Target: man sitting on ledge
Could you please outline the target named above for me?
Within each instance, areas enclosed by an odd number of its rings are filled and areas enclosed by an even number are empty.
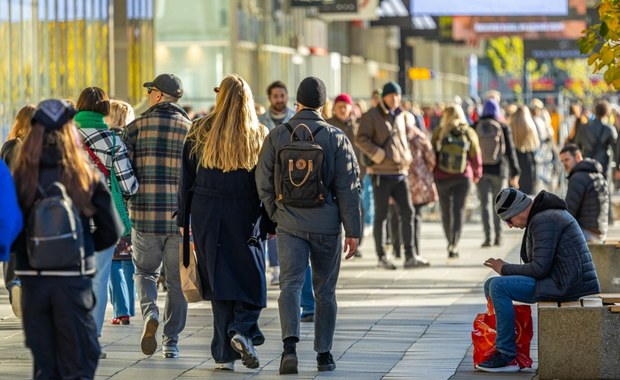
[[[520,254],[523,264],[509,264],[500,259],[490,258],[485,261],[484,265],[491,268],[502,276],[489,278],[484,285],[485,297],[490,298],[495,309],[496,321],[496,352],[486,361],[477,365],[477,369],[487,372],[515,372],[520,369],[516,362],[516,344],[513,301],[528,303],[535,303],[539,301],[550,301],[565,302],[578,300],[582,296],[599,293],[600,289],[596,271],[584,236],[577,222],[567,210],[566,204],[562,199],[551,193],[542,190],[533,200],[522,192],[513,188],[505,188],[497,194],[495,201],[495,211],[510,227],[525,228]]]

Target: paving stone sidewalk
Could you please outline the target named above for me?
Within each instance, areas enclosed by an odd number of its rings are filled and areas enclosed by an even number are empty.
[[[518,262],[518,252],[522,231],[505,229],[503,247],[481,248],[481,226],[476,223],[466,223],[461,244],[461,258],[448,261],[445,240],[439,223],[425,222],[422,228],[422,254],[433,263],[429,268],[403,270],[403,259],[397,260],[398,270],[389,271],[376,268],[372,238],[366,239],[362,247],[363,258],[342,263],[338,292],[339,311],[333,351],[338,368],[333,372],[318,372],[313,349],[313,324],[302,323],[302,339],[298,346],[300,375],[287,377],[304,379],[325,378],[366,380],[377,379],[531,379],[535,374],[535,369],[527,369],[515,374],[485,374],[474,370],[472,364],[471,330],[474,317],[486,309],[482,288],[483,281],[493,272],[481,264],[488,257],[502,257],[511,262]],[[237,363],[235,373],[214,372],[210,349],[212,322],[210,307],[207,302],[191,304],[186,328],[180,339],[181,358],[164,360],[160,350],[150,358],[140,353],[139,340],[142,328],[141,317],[136,316],[128,326],[114,326],[106,322],[101,342],[108,358],[99,361],[96,379],[134,380],[141,379],[272,379],[281,378],[278,371],[281,350],[280,327],[277,306],[278,288],[270,285],[268,292],[268,306],[262,313],[261,326],[266,337],[265,344],[257,348],[261,366],[256,370],[250,370]],[[28,379],[32,374],[30,352],[24,347],[20,321],[12,315],[6,291],[3,287],[0,291],[0,379]],[[532,344],[531,355],[537,368],[537,338],[535,334]],[[536,324],[536,312],[533,308],[533,316]]]

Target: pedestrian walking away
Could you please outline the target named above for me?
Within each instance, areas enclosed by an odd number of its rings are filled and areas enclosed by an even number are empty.
[[[184,145],[181,182],[179,187],[177,223],[183,234],[189,234],[190,221],[204,299],[211,301],[213,316],[213,335],[211,343],[211,354],[216,363],[215,370],[234,370],[234,362],[240,359],[245,367],[253,369],[260,367],[259,358],[254,346],[263,345],[265,338],[259,327],[258,322],[261,311],[266,305],[266,285],[263,243],[268,233],[275,234],[275,228],[262,207],[256,190],[255,169],[261,147],[268,131],[265,126],[258,123],[251,90],[247,82],[237,75],[233,74],[225,77],[217,88],[215,110],[207,116],[195,121]]]
[[[125,128],[123,139],[127,147],[130,159],[140,186],[137,193],[131,197],[128,204],[133,228],[131,238],[133,246],[134,279],[144,321],[143,331],[140,342],[142,352],[146,355],[154,354],[158,346],[156,338],[159,322],[163,320],[162,353],[165,358],[179,358],[178,339],[185,326],[187,314],[187,303],[181,289],[179,273],[179,253],[181,237],[173,216],[177,209],[177,192],[180,179],[183,144],[191,125],[188,115],[177,103],[183,95],[183,84],[175,74],[160,74],[153,81],[142,84],[147,90],[150,108]],[[157,300],[157,282],[161,270],[165,270],[165,286],[167,290],[164,312],[161,318]]]
[[[314,325],[315,336],[314,349],[317,353],[317,370],[330,371],[335,369],[336,365],[331,352],[337,312],[335,292],[340,266],[342,247],[341,229],[344,225],[345,234],[344,245],[347,259],[353,257],[358,245],[361,229],[359,170],[352,145],[342,131],[326,123],[321,116],[321,109],[325,103],[325,85],[319,78],[307,77],[300,83],[297,93],[297,113],[288,123],[278,126],[270,132],[260,154],[256,175],[258,192],[270,218],[277,223],[278,249],[281,271],[280,276],[280,295],[278,301],[283,343],[283,351],[279,370],[280,374],[293,374],[298,372],[298,361],[296,345],[300,338],[300,293],[309,260],[312,266],[312,281],[316,298]]]
[[[83,145],[95,170],[105,177],[109,187],[112,182],[110,175],[114,174],[122,196],[128,197],[136,193],[138,189],[138,182],[134,174],[124,142],[110,129],[103,119],[110,114],[110,101],[104,90],[97,87],[87,87],[81,92],[76,105],[78,111],[74,120],[78,128]],[[96,252],[95,257],[97,271],[92,281],[96,301],[93,315],[97,328],[97,334],[101,336],[108,299],[108,291],[111,267],[115,246],[110,246],[104,251]],[[102,351],[102,359],[106,353]]]
[[[15,243],[16,273],[22,279],[23,299],[23,325],[26,344],[32,352],[34,364],[33,379],[71,378],[93,379],[99,358],[100,348],[92,312],[95,302],[93,295],[91,277],[96,271],[94,253],[114,246],[122,232],[122,226],[104,178],[85,160],[76,139],[77,133],[72,120],[76,110],[66,101],[51,99],[39,103],[32,119],[32,129],[23,142],[23,146],[16,158],[14,171],[17,194],[24,217],[28,222]],[[52,216],[59,221],[55,226],[60,232],[49,231],[47,224]],[[90,223],[91,219],[95,227],[91,233]],[[39,242],[35,245],[30,243],[33,239]],[[59,202],[67,206],[59,208]]]

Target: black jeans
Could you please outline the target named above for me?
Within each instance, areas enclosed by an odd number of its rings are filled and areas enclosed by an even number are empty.
[[[401,232],[400,236],[405,248],[405,260],[414,256],[413,235],[413,206],[410,193],[408,180],[406,176],[401,179],[377,175],[371,175],[372,180],[375,212],[375,217],[373,231],[377,256],[380,258],[385,256],[385,252],[383,248],[383,224],[387,217],[389,206],[388,202],[391,195],[398,207],[400,220]]]
[[[389,208],[388,218],[389,230],[394,253],[396,257],[400,257],[401,248],[402,242],[400,230],[400,222],[398,206],[396,204],[392,204]],[[421,214],[423,205],[414,205],[413,228],[413,250],[415,251],[414,255],[416,256],[420,254],[420,231],[422,218]]]
[[[477,188],[480,201],[480,208],[484,234],[486,242],[491,240],[491,225],[490,221],[492,218],[494,226],[495,238],[497,241],[501,236],[501,221],[494,208],[495,200],[496,195],[505,187],[505,179],[500,176],[485,174],[483,176],[477,184]]]
[[[446,179],[436,181],[440,204],[443,229],[449,245],[458,246],[464,222],[465,215],[464,211],[467,197],[469,192],[471,180],[465,177],[458,177]]]
[[[240,301],[221,301],[211,300],[213,315],[213,325],[214,331],[211,346],[212,356],[216,363],[222,363],[229,362],[240,359],[240,354],[233,350],[230,343],[230,339],[237,333],[241,334],[252,340],[255,347],[264,343],[264,337],[258,326],[258,321],[262,308]]]
[[[95,323],[91,313],[95,301],[90,277],[34,276],[21,276],[22,288],[23,324],[26,342],[32,353],[34,361],[34,379],[93,379],[99,358],[100,350]]]

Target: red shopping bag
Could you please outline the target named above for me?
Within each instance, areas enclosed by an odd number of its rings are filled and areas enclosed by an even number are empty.
[[[473,323],[472,340],[474,347],[473,357],[474,367],[490,358],[495,350],[496,334],[496,322],[494,309],[490,299],[488,301],[488,309],[486,313],[477,314]],[[530,356],[530,345],[533,334],[533,327],[531,309],[530,305],[514,305],[517,354],[516,361],[520,368],[531,368],[533,362]]]

